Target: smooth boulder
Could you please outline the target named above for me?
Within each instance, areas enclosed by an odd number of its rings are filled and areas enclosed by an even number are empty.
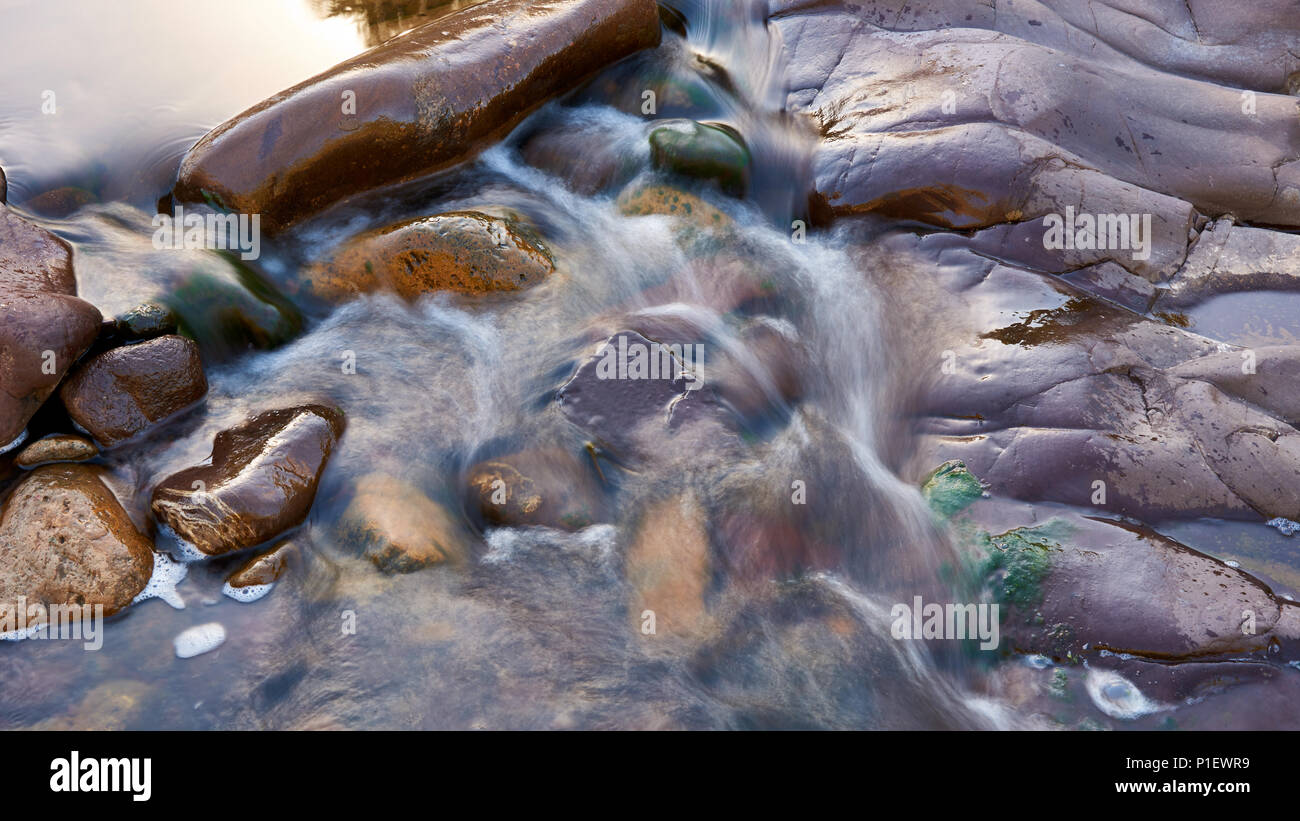
[[[571,89],[600,68],[659,42],[660,22],[654,0],[492,0],[421,26],[274,96],[211,131],[194,146],[182,161],[173,195],[182,202],[204,202],[232,212],[262,215],[263,230],[277,231],[352,194],[426,175],[462,160],[505,134],[537,106]]]
[[[126,608],[148,583],[153,567],[152,543],[132,522],[119,501],[91,467],[80,465],[49,465],[30,472],[15,486],[0,515],[0,619],[4,619],[21,597],[29,604],[102,606],[106,616]]]
[[[109,447],[133,438],[153,425],[202,399],[208,388],[197,344],[175,334],[140,343],[112,349],[91,358],[73,372],[60,389],[60,396],[71,418],[102,444]]]
[[[410,220],[359,235],[346,243],[328,260],[308,270],[306,286],[315,296],[337,303],[361,293],[390,289],[409,301],[438,290],[473,294],[498,291],[513,291],[535,286],[555,270],[549,251],[517,221],[464,210]]]
[[[259,545],[302,523],[311,509],[321,475],[345,426],[342,412],[319,404],[263,412],[239,426],[217,433],[208,464],[191,467],[163,479],[153,491],[151,508],[156,518],[181,539],[209,557]]]

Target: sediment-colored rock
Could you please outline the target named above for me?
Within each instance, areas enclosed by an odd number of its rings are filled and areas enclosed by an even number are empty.
[[[634,630],[641,631],[647,609],[653,613],[656,632],[684,638],[698,637],[709,628],[706,596],[710,584],[712,563],[705,512],[697,499],[688,493],[652,504],[644,513],[624,559],[626,579],[633,591],[628,614]]]
[[[400,223],[352,238],[328,260],[309,269],[304,275],[306,287],[317,296],[337,303],[357,294],[390,289],[409,301],[427,293],[446,290],[472,294],[523,289],[537,285],[555,270],[549,252],[519,223],[477,212],[451,212]]]
[[[274,96],[208,133],[183,159],[174,193],[183,202],[205,202],[233,212],[262,215],[263,230],[275,231],[352,194],[425,175],[462,160],[504,134],[545,101],[572,88],[595,71],[638,50],[655,46],[661,34],[657,8],[653,0],[494,0],[428,23]]]
[[[406,573],[416,571],[432,565],[463,560],[467,556],[464,540],[452,516],[440,505],[415,486],[403,480],[383,474],[369,474],[358,481],[355,495],[338,523],[338,534],[347,544],[360,550],[382,571],[390,573]]]
[[[467,475],[468,505],[471,515],[485,525],[523,526],[538,525],[574,530],[605,520],[607,513],[598,476],[591,458],[585,454],[580,458],[558,447],[521,452],[483,461],[470,468]]]
[[[153,566],[152,542],[136,528],[120,503],[91,467],[81,465],[52,465],[37,468],[22,478],[4,504],[0,522],[0,620],[10,613],[22,596],[29,604],[60,605],[102,605],[105,616],[125,608],[148,582]]]
[[[111,349],[84,362],[69,376],[60,389],[60,396],[71,418],[104,445],[110,447],[134,437],[160,421],[199,401],[208,391],[197,344],[175,334],[136,344]]]
[[[59,462],[80,462],[95,458],[99,453],[94,443],[80,436],[69,434],[55,434],[28,444],[15,458],[15,464],[20,467],[30,469],[45,464]]]
[[[262,412],[240,426],[217,433],[208,463],[183,470],[162,480],[153,491],[151,508],[158,520],[205,555],[213,556],[258,545],[302,523],[310,510],[322,474],[345,425],[342,412],[319,404]]]
[[[227,579],[227,584],[233,588],[269,585],[278,580],[284,571],[291,556],[297,548],[293,541],[285,541],[268,550],[252,557],[232,573]]]

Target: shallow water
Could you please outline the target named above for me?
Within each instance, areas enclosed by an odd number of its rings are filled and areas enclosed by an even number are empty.
[[[295,536],[303,553],[269,594],[245,604],[222,594],[224,579],[244,556],[193,564],[176,591],[183,606],[147,600],[107,624],[102,651],[39,641],[0,645],[0,726],[233,727],[1026,727],[988,692],[987,671],[967,655],[890,639],[890,606],[922,590],[940,596],[953,553],[917,490],[897,477],[908,448],[890,379],[893,340],[883,338],[882,302],[850,253],[864,238],[832,233],[792,242],[791,223],[807,219],[810,135],[784,111],[783,70],[759,3],[682,0],[689,33],[610,69],[573,94],[538,111],[504,142],[458,170],[350,203],[266,244],[258,268],[291,295],[298,270],[351,234],[401,218],[459,209],[512,210],[533,223],[556,256],[558,274],[524,294],[472,299],[442,294],[409,306],[392,295],[367,296],[336,308],[303,302],[308,329],[284,347],[210,364],[207,400],[161,430],[102,459],[140,514],[157,479],[207,457],[214,434],[263,409],[324,400],[345,409],[349,426],[328,468],[310,519]],[[136,306],[195,269],[226,266],[214,253],[154,250],[149,220],[185,149],[210,127],[269,95],[326,68],[406,24],[327,2],[237,2],[201,21],[175,4],[140,0],[132,11],[44,2],[6,4],[25,23],[0,34],[12,67],[0,99],[0,158],[18,207],[49,190],[73,185],[93,195],[66,213],[41,212],[42,224],[74,243],[81,293],[108,315]],[[583,455],[588,437],[559,414],[554,394],[603,339],[648,318],[696,328],[713,362],[746,372],[767,389],[769,412],[731,425],[666,435],[653,459],[634,465],[599,459],[612,518],[573,533],[541,528],[495,529],[478,537],[470,562],[401,576],[383,576],[334,531],[357,479],[374,471],[399,476],[453,510],[461,509],[461,473],[484,455],[545,446]],[[639,89],[665,76],[699,90],[659,112],[726,123],[744,135],[756,158],[751,197],[714,202],[737,222],[729,259],[771,295],[756,307],[731,304],[716,293],[716,275],[665,218],[622,216],[610,195],[575,194],[565,179],[524,163],[522,147],[539,134],[558,131],[578,155],[594,139],[623,156],[633,177],[649,169]],[[813,515],[793,523],[821,547],[795,574],[764,556],[777,569],[756,581],[740,560],[710,567],[706,596],[715,628],[692,640],[648,639],[636,629],[623,557],[651,503],[689,490],[712,516],[711,536],[726,542],[715,517],[743,499],[749,513],[788,497],[794,481],[806,483]],[[758,322],[794,339],[810,354],[803,402],[782,402],[764,363],[749,354],[742,334]],[[225,642],[192,658],[177,658],[172,641],[189,628],[221,624]],[[790,541],[776,515],[757,524],[777,552]],[[45,88],[57,89],[58,114],[36,115]],[[70,55],[49,46],[62,40],[86,44]]]

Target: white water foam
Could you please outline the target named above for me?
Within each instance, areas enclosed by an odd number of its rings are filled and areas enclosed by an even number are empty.
[[[1172,708],[1149,699],[1131,682],[1113,671],[1102,671],[1090,669],[1085,680],[1085,687],[1093,703],[1104,713],[1113,718],[1128,720]]]
[[[174,638],[173,643],[175,651],[177,657],[183,659],[191,658],[214,650],[224,643],[226,636],[225,628],[217,621],[188,628]]]
[[[155,551],[153,571],[147,585],[133,600],[132,605],[151,598],[158,598],[174,608],[180,610],[185,609],[185,603],[176,588],[189,572],[185,563],[173,561],[167,554]]]
[[[269,593],[275,585],[274,583],[236,587],[227,582],[223,585],[222,593],[228,597],[240,602],[249,603],[260,599]]]

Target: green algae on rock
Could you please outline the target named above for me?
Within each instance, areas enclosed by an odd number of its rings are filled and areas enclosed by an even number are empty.
[[[981,483],[960,460],[949,460],[937,468],[921,482],[921,493],[934,511],[945,518],[950,518],[960,512],[983,496],[984,489]]]

